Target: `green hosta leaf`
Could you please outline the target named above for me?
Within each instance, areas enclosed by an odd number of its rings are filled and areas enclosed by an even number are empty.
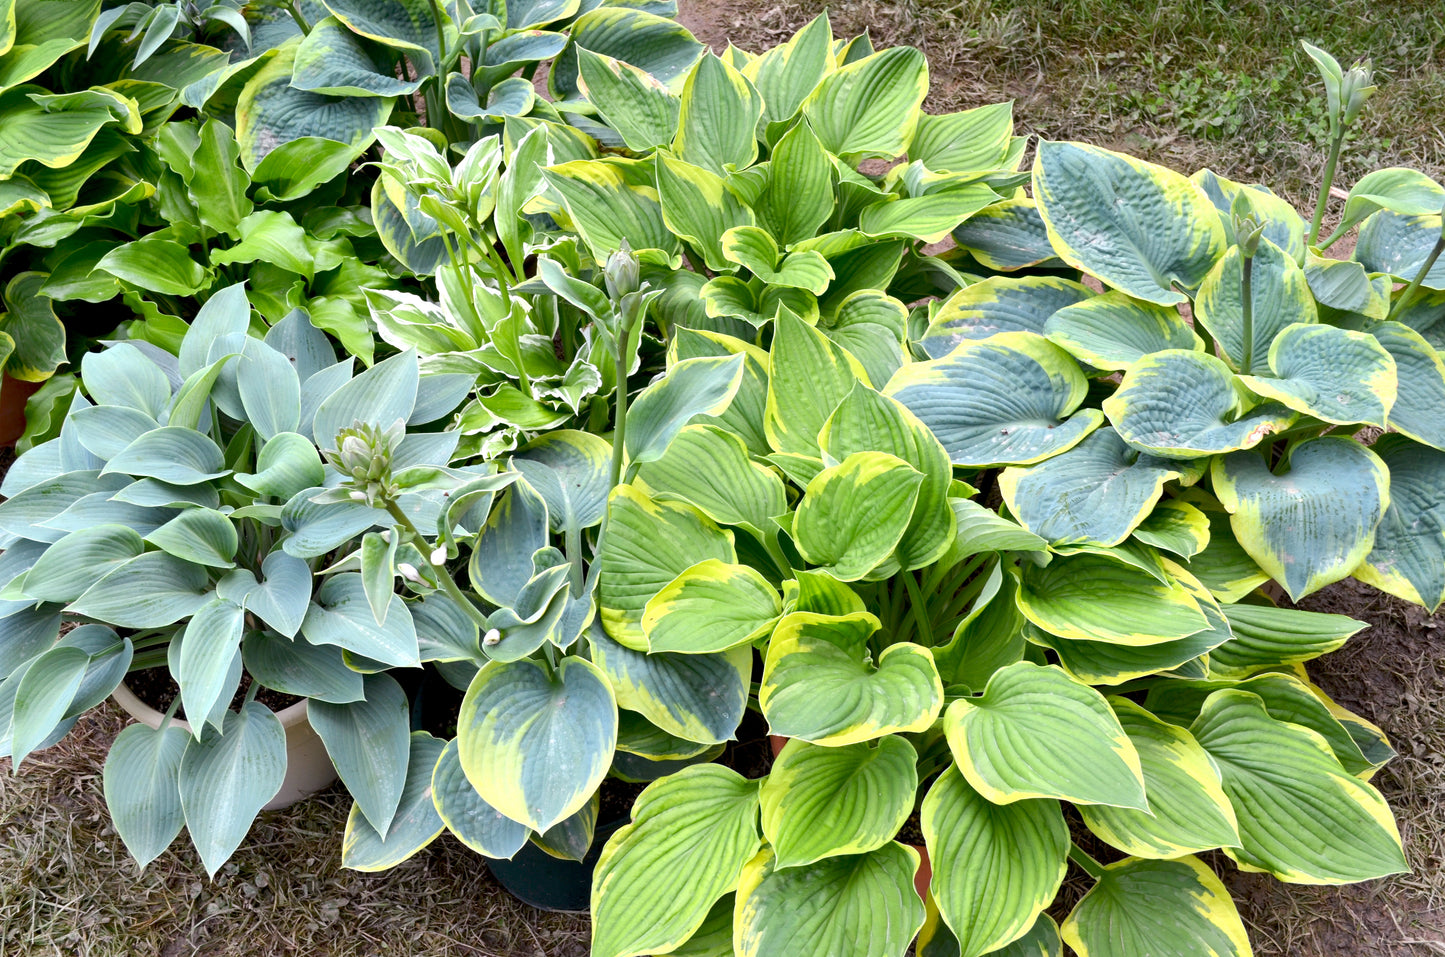
[[[1231,604],[1222,609],[1229,622],[1233,638],[1210,653],[1210,673],[1230,677],[1241,677],[1258,670],[1308,661],[1339,648],[1353,635],[1367,627],[1365,623],[1344,616],[1263,605]],[[1392,481],[1398,493],[1399,477],[1392,474]]]
[[[859,218],[859,231],[870,237],[900,236],[926,243],[941,242],[965,220],[999,199],[999,194],[985,184],[965,185],[935,193],[871,205],[863,210]]]
[[[1129,957],[1145,953],[1168,957],[1208,953],[1217,957],[1249,957],[1253,953],[1245,929],[1227,888],[1205,864],[1192,856],[1163,861],[1129,858],[1105,866],[1103,874],[1061,927],[1064,941],[1082,957]]]
[[[1280,402],[1293,410],[1336,424],[1368,423],[1383,427],[1397,392],[1396,364],[1387,351],[1372,335],[1333,327],[1300,323],[1286,327],[1275,337],[1269,349],[1269,365],[1274,377],[1243,375],[1239,380],[1254,393]]]
[[[867,373],[869,382],[884,384],[904,363],[903,345],[908,309],[898,300],[876,290],[860,290],[845,297],[832,318],[821,320],[820,327],[825,335],[857,358]]]
[[[827,16],[818,16],[786,41],[766,51],[742,67],[742,71],[762,96],[764,107],[761,123],[765,129],[770,124],[791,119],[822,78],[835,67],[832,55],[832,32]]]
[[[314,715],[317,702],[344,704],[360,701],[363,697],[363,675],[347,667],[342,650],[333,646],[316,646],[269,632],[251,632],[244,639],[242,647],[244,669],[264,686],[288,694],[311,699],[309,714]]]
[[[417,65],[418,72],[430,73],[443,56],[437,45],[440,39],[437,8],[419,0],[402,0],[384,4],[369,3],[364,0],[330,0],[326,6],[338,20],[355,33],[399,50],[414,51],[423,57]],[[441,26],[451,25],[447,19],[442,19]]]
[[[1432,215],[1402,215],[1383,209],[1369,217],[1360,228],[1354,256],[1371,273],[1386,273],[1402,281],[1412,281],[1421,270],[1441,235],[1442,219],[1439,211]],[[1445,258],[1437,260],[1420,285],[1426,289],[1445,289]]]
[[[985,341],[964,341],[944,358],[903,366],[883,391],[910,409],[941,441],[955,466],[990,466],[1002,464],[1032,464],[1070,449],[1103,422],[1103,415],[1094,409],[1078,410],[1087,392],[1087,381],[1078,366],[1066,352],[1034,334],[1016,332],[999,334]]]
[[[1215,338],[1226,360],[1236,369],[1247,372],[1259,369],[1266,354],[1274,355],[1270,344],[1285,327],[1297,323],[1317,322],[1317,311],[1304,271],[1282,250],[1266,239],[1262,239],[1252,265],[1252,344],[1244,341],[1242,257],[1238,247],[1231,248],[1212,270],[1200,288],[1195,308],[1196,317]],[[1251,369],[1244,369],[1246,351],[1251,355]]]
[[[759,223],[785,248],[814,237],[817,231],[833,214],[835,205],[833,186],[836,173],[831,159],[808,123],[798,123],[775,144],[764,177],[760,165],[750,181],[734,175],[728,183],[756,212]],[[749,182],[755,183],[755,189],[745,189]]]
[[[758,278],[768,284],[808,290],[816,295],[821,295],[835,277],[831,267],[821,254],[815,251],[796,252],[789,255],[779,264],[780,251],[771,235],[761,228],[743,224],[730,229],[722,235],[721,246],[723,256],[733,263],[744,266]]]
[[[915,750],[904,738],[890,734],[873,744],[861,743],[840,747],[822,747],[798,740],[789,741],[777,758],[760,791],[763,830],[777,857],[774,867],[791,868],[836,856],[865,853],[884,846],[896,835],[913,808],[917,779]]]
[[[1013,130],[1013,103],[1005,102],[938,116],[922,115],[908,149],[908,160],[920,162],[932,172],[997,169],[1004,162]]]
[[[631,64],[578,47],[579,89],[601,115],[622,137],[629,150],[640,153],[670,144],[678,125],[679,100],[661,81]]]
[[[1312,253],[1305,263],[1305,275],[1317,304],[1348,312],[1357,313],[1379,320],[1385,319],[1389,309],[1389,282],[1382,277],[1384,284],[1375,281],[1358,262],[1316,258]]]
[[[103,788],[112,823],[133,858],[142,868],[160,855],[178,835],[185,820],[178,783],[180,765],[190,737],[182,729],[173,725],[156,730],[142,724],[133,724],[122,730],[111,745],[103,771]]]
[[[664,222],[651,171],[643,168],[648,161],[609,158],[601,160],[581,160],[548,167],[542,173],[550,190],[559,196],[569,218],[588,246],[595,261],[600,265],[626,240],[635,250],[658,249],[670,256],[677,254],[681,246]]]
[[[1024,651],[1022,631],[1024,621],[1016,603],[1017,584],[1012,576],[1004,576],[1001,564],[994,563],[984,579],[982,590],[947,642],[933,649],[935,662],[946,686],[963,686],[970,689],[982,689],[995,671],[1021,659]]]
[[[767,353],[739,339],[719,333],[709,333],[683,328],[674,328],[669,352],[678,359],[701,355],[722,355],[741,353],[745,355],[744,376],[733,401],[722,415],[714,419],[700,418],[698,424],[709,423],[718,426],[740,438],[753,455],[764,456],[771,452],[765,433],[764,421],[769,379]]]
[[[517,483],[507,490],[481,530],[474,544],[468,568],[473,586],[482,597],[501,607],[513,606],[535,573],[533,555],[548,544],[549,517],[544,499],[526,483]]]
[[[205,269],[191,258],[185,246],[171,240],[147,238],[115,247],[98,261],[95,268],[108,273],[138,288],[168,295],[191,296],[207,285],[209,278]]]
[[[819,957],[846,952],[868,957],[901,957],[923,923],[925,909],[911,883],[919,862],[917,850],[891,842],[869,853],[828,858],[804,869],[778,867],[770,850],[763,850],[744,868],[738,883],[734,938],[735,952],[743,957]]]
[[[905,152],[918,122],[922,102],[928,87],[928,65],[923,53],[911,47],[894,47],[848,64],[825,76],[803,104],[802,109],[825,149],[838,156],[895,158]]]
[[[729,271],[734,267],[724,256],[722,237],[734,227],[753,225],[753,212],[733,195],[719,176],[704,168],[687,163],[666,152],[658,152],[657,157],[657,184],[664,222],[670,230],[699,249],[708,268],[716,272]]]
[[[594,921],[592,951],[598,957],[633,957],[672,950],[697,932],[716,900],[735,888],[747,862],[756,854],[760,844],[757,823],[759,784],[716,764],[688,767],[649,786],[633,805],[632,821],[607,842],[593,874],[591,909]],[[677,893],[657,894],[658,886],[674,887]]]
[[[196,612],[205,603],[209,580],[201,567],[162,552],[149,552],[119,565],[94,584],[68,607],[71,612],[122,627],[147,628],[169,625]]]
[[[242,473],[235,476],[237,482],[253,491],[282,500],[288,500],[301,492],[321,485],[325,477],[322,461],[311,439],[294,432],[279,432],[266,441],[258,456],[255,473]]]
[[[706,655],[638,652],[612,641],[596,624],[587,632],[593,659],[612,685],[620,707],[641,713],[651,724],[680,739],[708,746],[722,743],[733,738],[747,705],[752,662],[751,645],[736,646],[725,652]]]
[[[1211,497],[1200,496],[1191,500],[1201,507],[1209,524],[1208,542],[1203,550],[1190,558],[1188,565],[1190,572],[1206,585],[1219,601],[1228,602],[1239,601],[1269,579],[1239,543],[1231,527],[1228,513]]]
[[[1148,859],[1166,859],[1239,843],[1234,811],[1220,784],[1219,775],[1207,753],[1185,730],[1157,718],[1125,698],[1114,697],[1109,702],[1138,753],[1149,800],[1149,811],[1088,805],[1079,811],[1094,834],[1128,854]]]
[[[420,661],[416,634],[411,615],[401,597],[392,595],[384,624],[379,624],[374,616],[359,573],[334,574],[322,584],[306,613],[299,630],[308,642],[318,645],[335,645],[355,654],[398,667],[415,667]]]
[[[54,739],[52,735],[61,725],[82,685],[92,656],[81,648],[62,645],[46,650],[19,677],[12,706],[13,714],[8,731],[10,752],[14,767],[18,768],[25,757]]]
[[[1202,351],[1203,344],[1176,309],[1134,299],[1122,292],[1111,291],[1062,308],[1047,318],[1042,331],[1049,340],[1063,347],[1082,362],[1099,369],[1124,370],[1148,354],[1170,350]]]
[[[342,849],[342,865],[350,869],[366,872],[386,871],[412,856],[432,842],[445,829],[433,799],[433,771],[442,755],[444,743],[424,731],[410,734],[410,751],[407,759],[406,778],[400,801],[390,827],[384,836],[375,831],[362,815],[358,804],[353,804],[347,820]]]
[[[12,339],[12,349],[2,365],[6,374],[24,381],[44,381],[65,361],[65,328],[54,313],[52,300],[38,291],[47,281],[46,273],[22,272],[12,278],[6,286],[3,301],[7,311],[0,318],[0,333]]]
[[[931,359],[941,359],[965,340],[982,340],[1003,332],[1028,332],[1043,334],[1046,324],[1053,314],[1064,308],[1087,302],[1092,293],[1080,283],[1051,276],[1013,277],[997,276],[959,290],[942,303],[917,345]]]
[[[778,319],[774,338],[764,425],[770,445],[777,451],[816,455],[820,452],[817,437],[832,412],[865,374],[854,358],[817,330],[785,311]]]
[[[1072,449],[1032,467],[1007,469],[999,475],[999,489],[1010,510],[1025,527],[1056,545],[1082,543],[1113,546],[1122,542],[1144,521],[1158,501],[1168,480],[1182,478],[1181,464],[1131,450],[1113,429],[1106,427],[1093,432]]]
[[[111,571],[144,552],[144,545],[139,534],[132,529],[121,525],[100,525],[70,533],[51,545],[36,560],[24,582],[23,590],[26,597],[42,601],[67,602],[79,598],[86,590]]]
[[[507,116],[521,116],[530,113],[537,100],[536,91],[524,77],[510,77],[498,83],[488,91],[485,104],[479,101],[477,91],[466,77],[458,73],[449,75],[446,88],[447,108],[453,115],[470,122],[489,120],[493,122],[503,122]]]
[[[197,153],[190,157],[193,173],[187,180],[187,190],[203,223],[210,228],[235,236],[237,226],[254,208],[245,194],[252,181],[238,164],[239,150],[232,128],[216,119],[209,119],[201,127]]]
[[[711,558],[730,564],[737,561],[730,534],[720,529],[701,512],[683,503],[654,500],[630,485],[619,486],[610,497],[607,532],[600,545],[598,561],[601,567],[598,591],[600,619],[611,638],[639,651],[647,648],[641,621],[647,602],[688,567]]]
[[[1252,216],[1263,228],[1262,236],[1284,250],[1295,263],[1303,263],[1307,257],[1305,222],[1291,205],[1262,186],[1237,184],[1206,169],[1199,171],[1190,177],[1208,196],[1218,212],[1228,242],[1232,245],[1239,241],[1233,225],[1233,213],[1237,211],[1244,215]]]
[[[1033,192],[1054,249],[1066,262],[1139,299],[1169,306],[1187,299],[1172,287],[1177,283],[1189,289],[1198,287],[1224,251],[1225,235],[1207,195],[1182,175],[1119,153],[1075,143],[1045,141],[1040,144],[1033,172]]]
[[[880,628],[879,620],[867,612],[838,617],[796,611],[779,622],[769,643],[758,698],[772,733],[834,747],[870,740],[896,732],[915,732],[927,729],[937,717],[943,702],[942,685],[929,650],[913,643],[892,644],[874,661],[869,659],[866,644],[869,636]]]
[[[143,434],[110,460],[101,474],[120,473],[141,477],[150,477],[175,485],[196,485],[228,474],[221,449],[204,433],[181,427],[163,427]]]
[[[923,476],[906,461],[883,452],[860,452],[849,455],[841,464],[821,471],[809,484],[794,517],[792,532],[800,553],[808,561],[843,581],[858,581],[889,558],[909,526]]]
[[[1158,504],[1145,520],[1134,531],[1134,537],[1140,541],[1188,560],[1207,548],[1210,540],[1210,522],[1204,512],[1189,503],[1175,500],[1167,500]]]
[[[67,419],[79,444],[100,459],[109,460],[142,434],[159,427],[158,422],[146,413],[120,406],[105,405],[76,408]],[[205,489],[210,486],[198,486]]]
[[[1392,357],[1397,374],[1398,392],[1394,405],[1389,409],[1389,427],[1445,452],[1445,423],[1438,411],[1445,407],[1445,359],[1423,336],[1398,321],[1372,325],[1368,331]]]
[[[274,714],[254,700],[243,705],[239,712],[226,712],[220,733],[188,741],[179,766],[178,783],[187,829],[209,875],[213,875],[241,843],[256,815],[282,786],[287,761],[284,729]]]
[[[6,117],[5,129],[0,135],[0,177],[8,180],[22,164],[31,161],[51,169],[61,169],[78,160],[103,127],[116,123],[127,133],[138,134],[143,126],[135,102],[119,94],[99,87],[69,93],[51,94],[39,86],[23,84],[0,91],[0,114]]]
[[[930,891],[962,957],[991,953],[1028,934],[1044,908],[1051,903],[1065,875],[1069,836],[1058,802],[1050,800],[1024,800],[1002,805],[989,802],[965,780],[957,767],[949,766],[932,786],[923,802],[921,821],[933,868]]]
[[[474,851],[491,858],[510,859],[525,845],[531,832],[529,828],[507,818],[485,802],[466,778],[460,762],[458,741],[454,739],[447,743],[434,769],[431,781],[432,797],[438,814],[448,830]]]
[[[235,566],[234,559],[239,543],[238,533],[234,525],[226,515],[218,511],[204,508],[188,509],[145,536],[145,540],[180,559],[211,567],[230,568]]]
[[[1188,589],[1178,580],[1161,581],[1143,570],[1102,555],[1082,554],[1056,558],[1046,566],[1026,564],[1020,568],[1019,607],[1028,619],[1050,633],[1077,640],[1107,641],[1124,645],[1151,645],[1182,638],[1205,629],[1209,623]]]
[[[1445,600],[1445,512],[1440,503],[1445,500],[1445,452],[1415,444],[1402,436],[1388,435],[1380,437],[1372,448],[1389,471],[1389,504],[1375,533],[1373,547],[1362,564],[1353,571],[1353,576],[1398,597],[1423,605],[1433,613]]]
[[[1226,852],[1244,864],[1266,870],[1285,882],[1335,884],[1368,880],[1408,869],[1391,812],[1378,791],[1344,771],[1323,740],[1310,730],[1269,717],[1260,698],[1245,691],[1223,690],[1212,695],[1189,730],[1214,760],[1238,817],[1241,845]]]
[[[363,697],[358,701],[342,704],[313,701],[309,703],[308,718],[325,745],[328,755],[365,818],[377,833],[385,834],[391,826],[401,800],[408,772],[409,736],[409,706],[406,694],[393,678],[385,674],[363,675]]]
[[[102,352],[86,354],[82,362],[83,376],[87,391],[100,408],[117,406],[140,412],[153,421],[161,418],[171,401],[171,387],[160,367],[133,345],[120,343]]]
[[[763,109],[763,99],[742,73],[706,50],[689,75],[683,88],[677,135],[672,147],[683,160],[721,175],[732,169],[743,169],[751,165],[757,157],[757,142],[754,134]]]
[[[1046,226],[1032,199],[1011,199],[989,206],[970,217],[953,232],[956,244],[970,253],[985,267],[1003,272],[1016,270],[1048,262],[1059,263],[1048,238]]]
[[[418,360],[415,351],[407,351],[383,361],[348,381],[321,401],[314,414],[312,432],[318,447],[327,450],[336,449],[336,436],[343,428],[350,428],[359,422],[385,428],[400,420],[405,421],[414,410],[419,382]]]
[[[274,550],[265,557],[262,566],[263,582],[248,589],[244,597],[244,603],[248,611],[255,613],[273,629],[283,635],[293,637],[299,630],[308,608],[312,585],[312,576],[305,562],[283,551]]]
[[[1214,356],[1190,350],[1170,350],[1147,355],[1129,367],[1117,391],[1103,403],[1104,412],[1122,437],[1130,446],[1165,457],[1191,458],[1253,447],[1269,435],[1286,429],[1295,419],[1293,413],[1276,403],[1252,404],[1248,394],[1223,361]]]
[[[960,699],[949,706],[943,721],[951,750],[965,779],[992,803],[1010,803],[1029,798],[1058,798],[1076,803],[1147,809],[1139,755],[1101,694],[1067,676],[1062,670],[1022,661],[996,671],[981,697]]]
[[[787,511],[785,486],[774,472],[750,459],[746,445],[736,434],[710,425],[694,424],[681,429],[660,458],[643,464],[637,475],[637,485],[654,496],[680,499],[696,507],[706,516],[721,525],[748,525],[760,531],[768,528],[770,519]]]
[[[1347,437],[1325,436],[1291,446],[1282,474],[1274,474],[1261,456],[1241,452],[1214,460],[1211,476],[1216,494],[1231,516],[1231,527],[1246,552],[1296,600],[1348,575],[1371,552],[1375,531],[1389,502],[1389,473],[1384,463],[1372,452]]]
[[[548,80],[549,89],[555,100],[569,100],[577,91],[578,51],[584,49],[629,63],[672,87],[686,74],[704,48],[680,23],[640,10],[611,6],[602,6],[582,14],[568,28],[570,39],[567,46],[553,61]],[[643,248],[634,241],[634,248]]]
[[[754,569],[741,565],[731,565],[713,559],[692,566],[648,601],[641,623],[652,652],[666,651],[694,654],[718,652],[768,634],[782,612],[782,602],[776,590]]]
[[[292,77],[292,88],[339,97],[376,97],[409,96],[421,86],[422,79],[406,80],[397,78],[388,67],[386,60],[372,55],[362,40],[334,15],[314,24],[296,49]]]
[[[607,772],[617,740],[617,703],[604,671],[585,659],[568,656],[551,676],[539,661],[490,662],[479,671],[467,691],[458,720],[459,754],[467,777],[485,801],[507,817],[542,833],[585,805]]]
[[[261,173],[259,166],[269,153],[288,143],[305,138],[320,138],[342,144],[358,152],[373,141],[375,128],[385,125],[395,100],[388,96],[333,96],[295,88],[291,84],[300,45],[299,38],[280,46],[270,60],[245,82],[236,105],[236,134],[242,165],[255,176]],[[335,176],[335,167],[329,164],[325,168]]]
[[[1350,190],[1338,232],[1346,231],[1380,209],[1410,216],[1438,214],[1445,202],[1445,189],[1421,172],[1410,168],[1392,167],[1374,171],[1360,178]]]
[[[717,900],[699,927],[688,940],[670,953],[679,957],[733,957],[733,929],[735,905],[735,894],[727,893]]]
[[[727,357],[701,357],[683,360],[672,366],[665,375],[643,390],[628,409],[626,439],[629,458],[634,462],[643,462],[660,458],[675,435],[693,418],[700,415],[716,416],[724,412],[738,391],[743,376],[744,358],[741,354]]]
[[[858,453],[874,451],[896,456],[922,475],[915,504],[906,529],[897,544],[895,554],[906,570],[933,563],[948,547],[954,538],[955,524],[947,499],[952,479],[952,469],[946,452],[929,430],[902,404],[864,387],[859,383],[840,404],[819,433],[819,442],[833,460],[843,461]]]

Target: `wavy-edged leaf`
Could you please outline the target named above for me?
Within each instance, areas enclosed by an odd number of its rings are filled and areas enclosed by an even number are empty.
[[[1425,264],[1441,234],[1442,228],[1442,214],[1408,215],[1382,210],[1370,216],[1360,227],[1353,257],[1372,273],[1386,273],[1403,282],[1412,281]],[[1445,289],[1445,259],[1438,259],[1420,283],[1422,288],[1436,290]]]
[[[768,440],[775,451],[817,455],[819,451],[817,436],[834,410],[866,373],[850,354],[797,316],[785,311],[777,320],[772,347],[764,425]]]
[[[1202,351],[1203,343],[1184,320],[1177,309],[1135,299],[1120,291],[1111,291],[1062,308],[1047,318],[1042,332],[1048,339],[1066,349],[1081,362],[1099,369],[1123,371],[1148,354],[1176,349]]]
[[[1010,199],[989,206],[970,217],[953,231],[956,245],[970,253],[985,267],[1002,272],[1013,271],[1050,262],[1059,264],[1048,238],[1046,226],[1032,199]]]
[[[1052,276],[1008,277],[996,276],[958,290],[939,306],[923,336],[915,344],[931,359],[943,358],[959,344],[967,340],[981,340],[1005,332],[1029,332],[1042,335],[1051,317],[1060,310],[1088,302],[1093,293],[1081,283]]]
[[[716,272],[730,271],[734,266],[724,256],[722,238],[732,227],[753,225],[753,212],[728,190],[722,177],[709,170],[683,161],[666,152],[658,152],[657,157],[657,185],[664,222],[669,229],[701,251],[707,268]]]
[[[802,109],[825,149],[838,156],[895,158],[905,152],[918,122],[922,102],[928,87],[928,65],[921,51],[911,47],[894,47],[852,62],[826,75],[803,103]]]
[[[758,530],[768,529],[770,519],[787,511],[785,490],[782,482],[773,471],[751,460],[743,440],[733,432],[696,422],[680,431],[660,458],[643,464],[637,473],[636,484],[655,497],[677,498],[690,503],[715,522],[724,525],[749,525]]]
[[[1375,532],[1374,543],[1364,562],[1353,571],[1353,576],[1398,597],[1423,605],[1433,613],[1445,600],[1445,512],[1440,503],[1445,500],[1445,453],[1413,442],[1399,435],[1384,435],[1377,440],[1372,449],[1389,471],[1389,504]]]
[[[883,452],[854,452],[836,466],[824,469],[810,481],[793,517],[792,535],[803,558],[843,581],[858,581],[883,563],[893,552],[910,524],[923,475],[902,459]]]
[[[743,169],[751,165],[757,157],[756,128],[763,109],[763,99],[747,79],[733,67],[706,50],[694,66],[683,86],[677,132],[673,147],[681,159],[721,175],[732,169]]]
[[[1372,335],[1324,325],[1299,323],[1285,327],[1274,338],[1268,353],[1269,367],[1274,376],[1242,375],[1239,380],[1254,393],[1279,402],[1296,411],[1336,424],[1370,423],[1383,428],[1397,393],[1396,365],[1390,354]]]
[[[1106,641],[1124,645],[1151,645],[1183,638],[1208,628],[1207,619],[1187,587],[1178,579],[1161,580],[1145,571],[1111,557],[1087,553],[1056,557],[1046,567],[1025,563],[1019,570],[1018,604],[1023,614],[1046,632],[1077,640]]]
[[[776,590],[755,569],[709,560],[690,567],[647,602],[642,621],[650,651],[701,654],[719,652],[767,634],[782,612],[782,601]]]
[[[579,75],[578,88],[600,114],[622,137],[629,150],[640,153],[669,144],[678,128],[679,99],[661,81],[635,66],[579,47],[576,52]]]
[[[1393,359],[1398,381],[1398,394],[1388,416],[1388,427],[1445,452],[1445,421],[1438,411],[1445,407],[1445,358],[1418,332],[1399,322],[1386,322],[1372,325],[1368,331]]]
[[[578,90],[578,49],[584,49],[627,62],[670,86],[678,82],[698,58],[704,47],[682,24],[646,11],[624,7],[602,6],[582,14],[568,27],[569,41],[567,46],[553,61],[548,79],[549,90],[555,100],[568,101]],[[634,241],[634,248],[643,248]]]

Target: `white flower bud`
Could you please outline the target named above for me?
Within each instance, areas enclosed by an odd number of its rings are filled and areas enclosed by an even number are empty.
[[[431,553],[429,559],[432,565],[439,566],[445,564],[447,557],[447,549],[445,545],[438,545]]]
[[[409,581],[416,584],[425,584],[424,580],[420,575],[418,571],[412,564],[402,562],[397,564],[397,570],[405,580]]]
[[[482,642],[482,647],[492,647],[498,644],[501,640],[502,636],[500,630],[492,628],[487,631],[483,637]]]

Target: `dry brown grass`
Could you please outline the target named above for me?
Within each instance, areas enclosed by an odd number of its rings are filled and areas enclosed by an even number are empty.
[[[516,901],[494,882],[480,858],[445,835],[414,859],[388,872],[374,875],[345,870],[340,866],[340,837],[350,801],[338,786],[290,809],[263,814],[241,849],[211,882],[183,836],[145,871],[139,871],[110,825],[100,792],[100,771],[109,742],[125,723],[110,705],[83,719],[68,739],[28,761],[11,777],[8,758],[0,763],[0,953],[8,957],[253,957],[296,954],[311,957],[579,957],[587,952],[586,919],[540,912]]]

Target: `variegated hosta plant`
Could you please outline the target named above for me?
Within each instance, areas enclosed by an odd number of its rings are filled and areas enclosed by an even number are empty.
[[[457,639],[451,623],[425,597],[438,588],[438,570],[407,530],[435,525],[451,494],[497,481],[487,468],[447,469],[458,433],[425,429],[451,412],[466,394],[420,379],[415,353],[398,354],[353,378],[353,358],[337,361],[334,345],[299,310],[258,337],[248,333],[254,318],[241,285],[217,292],[196,315],[175,356],[147,343],[122,342],[85,356],[80,368],[84,394],[75,398],[57,438],[30,449],[12,464],[3,482],[0,625],[0,739],[15,764],[68,733],[81,714],[104,701],[129,672],[165,668],[179,689],[159,729],[134,724],[118,735],[106,764],[103,785],[116,830],[141,865],[155,859],[184,827],[212,875],[240,844],[256,814],[281,787],[287,761],[282,723],[254,697],[263,687],[308,701],[309,719],[374,827],[387,828],[401,800],[410,743],[406,694],[386,669],[419,666],[424,647]],[[241,706],[231,708],[244,671],[252,682]],[[170,722],[183,705],[190,734]],[[398,578],[411,589],[406,598],[394,593]]]
[[[1378,728],[1327,699],[1302,668],[1363,627],[1350,619],[1278,605],[1272,595],[1299,599],[1350,575],[1434,610],[1445,598],[1445,381],[1441,187],[1408,169],[1373,173],[1352,189],[1343,217],[1361,236],[1349,261],[1307,243],[1304,219],[1269,191],[1202,172],[1192,178],[1081,143],[1040,143],[1029,191],[977,210],[952,233],[982,277],[930,306],[890,368],[833,335],[826,316],[780,302],[766,324],[737,311],[669,326],[670,366],[701,356],[741,355],[746,374],[725,410],[689,422],[656,458],[632,459],[610,501],[598,562],[599,629],[588,635],[594,663],[613,678],[619,706],[680,740],[717,740],[715,701],[744,693],[786,744],[768,777],[752,782],[723,767],[691,767],[653,784],[603,852],[593,884],[594,953],[902,954],[917,933],[920,953],[1143,953],[1249,954],[1249,941],[1223,883],[1196,855],[1212,849],[1291,883],[1352,883],[1405,870],[1398,830],[1370,775],[1394,753]],[[1045,914],[1071,861],[1095,884],[1060,928]],[[934,873],[925,901],[911,887],[919,856],[896,837],[915,809]],[[1063,802],[1117,859],[1100,861],[1071,842]],[[751,684],[754,649],[762,656],[761,681]],[[708,675],[694,687],[674,674]]]

